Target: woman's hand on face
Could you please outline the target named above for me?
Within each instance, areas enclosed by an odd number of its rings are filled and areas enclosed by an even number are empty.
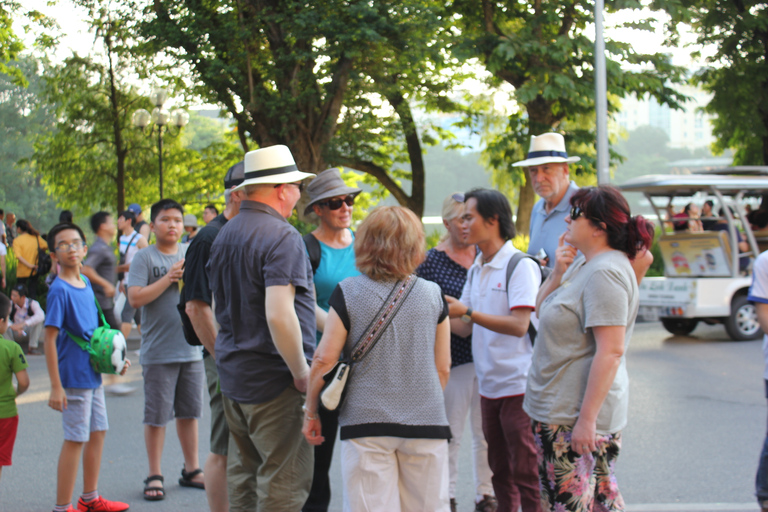
[[[582,455],[596,451],[596,427],[594,422],[590,423],[582,420],[580,416],[573,428],[571,439],[571,449],[580,455]]]
[[[565,232],[560,235],[556,252],[556,259],[554,269],[555,274],[562,276],[570,265],[575,259],[577,252],[576,248],[568,244],[566,244],[564,239],[566,234]]]
[[[305,413],[302,431],[308,443],[315,446],[322,444],[326,440],[321,434],[321,423],[319,418],[311,419]]]

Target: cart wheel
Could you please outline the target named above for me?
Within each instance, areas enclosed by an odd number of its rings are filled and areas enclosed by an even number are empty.
[[[672,334],[683,336],[690,334],[696,327],[698,323],[698,319],[668,317],[661,319],[662,324],[665,329]]]
[[[744,341],[759,339],[763,334],[758,321],[755,305],[750,303],[745,295],[738,295],[733,298],[731,308],[731,316],[726,319],[725,324],[726,333],[735,341]]]

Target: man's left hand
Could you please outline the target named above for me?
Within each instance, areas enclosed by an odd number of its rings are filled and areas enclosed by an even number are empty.
[[[468,309],[468,307],[455,298],[444,294],[445,299],[448,304],[449,310],[449,318],[456,318],[460,317],[466,313]]]

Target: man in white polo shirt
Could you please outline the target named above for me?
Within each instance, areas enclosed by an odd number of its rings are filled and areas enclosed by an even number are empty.
[[[476,188],[465,195],[464,234],[466,243],[478,245],[478,254],[468,274],[460,301],[448,297],[452,331],[461,336],[472,334],[472,350],[479,384],[483,429],[488,445],[488,457],[493,476],[492,481],[500,512],[517,511],[521,505],[523,512],[538,512],[540,508],[536,453],[530,419],[522,408],[528,370],[531,364],[532,346],[528,331],[542,274],[536,262],[527,257],[520,260],[507,283],[507,264],[517,251],[509,240],[516,236],[509,202],[499,191]]]

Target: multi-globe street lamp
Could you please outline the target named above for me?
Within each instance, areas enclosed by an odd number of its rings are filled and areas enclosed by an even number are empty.
[[[176,126],[177,132],[189,122],[189,114],[184,109],[176,109],[171,112],[162,107],[168,98],[167,91],[163,88],[156,88],[150,95],[150,100],[155,107],[151,113],[144,109],[139,109],[134,112],[133,117],[133,124],[144,131],[151,124],[149,135],[151,137],[157,126],[159,165],[159,189],[160,199],[163,199],[163,130],[170,132],[172,126]]]

